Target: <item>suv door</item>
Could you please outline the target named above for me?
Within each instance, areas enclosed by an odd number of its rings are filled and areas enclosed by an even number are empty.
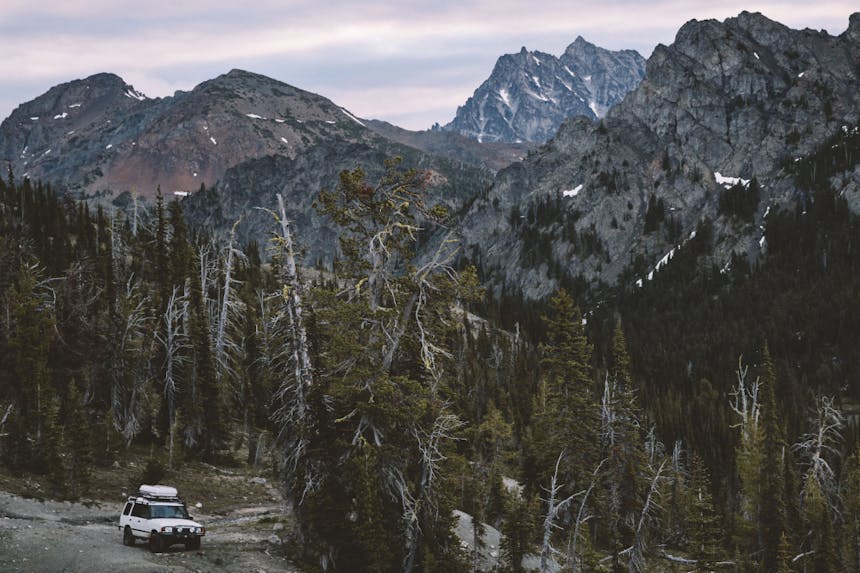
[[[146,504],[134,503],[129,520],[129,524],[134,534],[139,537],[148,537],[149,533],[148,524],[147,522],[150,516],[150,507]]]
[[[125,505],[123,510],[120,516],[119,524],[121,528],[129,524],[130,514],[133,504],[130,500]]]

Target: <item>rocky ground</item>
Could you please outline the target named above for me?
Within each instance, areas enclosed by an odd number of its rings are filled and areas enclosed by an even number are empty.
[[[85,504],[28,499],[10,493],[0,493],[0,569],[9,572],[105,572],[109,571],[142,572],[209,572],[293,572],[299,570],[282,556],[281,542],[290,526],[279,505],[236,508],[223,515],[205,515],[195,511],[194,517],[206,525],[207,531],[200,551],[187,551],[179,544],[162,553],[153,555],[142,541],[135,547],[124,546],[116,524],[123,503],[93,503]]]
[[[47,476],[30,473],[14,476],[0,465],[0,572],[84,572],[89,573],[112,572],[297,572],[299,568],[287,558],[287,544],[293,539],[294,521],[284,509],[283,499],[264,463],[252,468],[244,463],[244,451],[216,466],[198,461],[178,462],[173,470],[162,466],[154,478],[150,465],[161,458],[145,446],[119,451],[114,464],[93,465],[86,494],[79,502],[57,501],[63,496],[52,490]],[[207,528],[199,551],[186,551],[183,545],[174,545],[163,553],[153,554],[142,540],[134,547],[124,547],[118,525],[119,515],[129,494],[135,491],[140,483],[160,483],[177,487],[192,516]]]

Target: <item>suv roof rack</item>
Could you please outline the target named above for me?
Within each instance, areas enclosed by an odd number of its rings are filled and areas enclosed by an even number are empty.
[[[168,486],[142,484],[139,488],[138,496],[147,500],[158,501],[162,501],[181,502],[176,488]]]

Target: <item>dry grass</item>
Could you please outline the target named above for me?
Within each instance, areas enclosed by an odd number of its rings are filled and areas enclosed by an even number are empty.
[[[160,483],[177,487],[180,495],[187,503],[192,516],[196,511],[211,515],[225,514],[238,508],[271,505],[279,502],[279,497],[269,472],[264,468],[249,468],[240,462],[242,452],[237,452],[235,456],[224,460],[222,464],[215,466],[195,460],[182,462],[171,470],[165,469]],[[95,501],[120,504],[125,501],[126,496],[135,492],[144,479],[148,460],[163,462],[160,451],[143,446],[134,446],[119,454],[119,459],[114,464],[107,466],[93,466],[88,490],[79,501]],[[31,473],[15,477],[0,465],[0,490],[26,497],[41,499],[64,499],[63,495],[51,491],[47,476]],[[251,483],[252,477],[263,477],[267,480],[266,484]],[[195,508],[198,503],[202,505],[201,509]]]

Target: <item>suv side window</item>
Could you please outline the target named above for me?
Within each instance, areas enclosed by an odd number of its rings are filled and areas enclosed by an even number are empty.
[[[150,518],[149,517],[149,506],[143,504],[135,503],[131,514],[132,516],[139,517],[146,519]]]
[[[123,515],[129,515],[130,512],[133,504],[131,502],[127,502],[127,503],[123,511]]]

